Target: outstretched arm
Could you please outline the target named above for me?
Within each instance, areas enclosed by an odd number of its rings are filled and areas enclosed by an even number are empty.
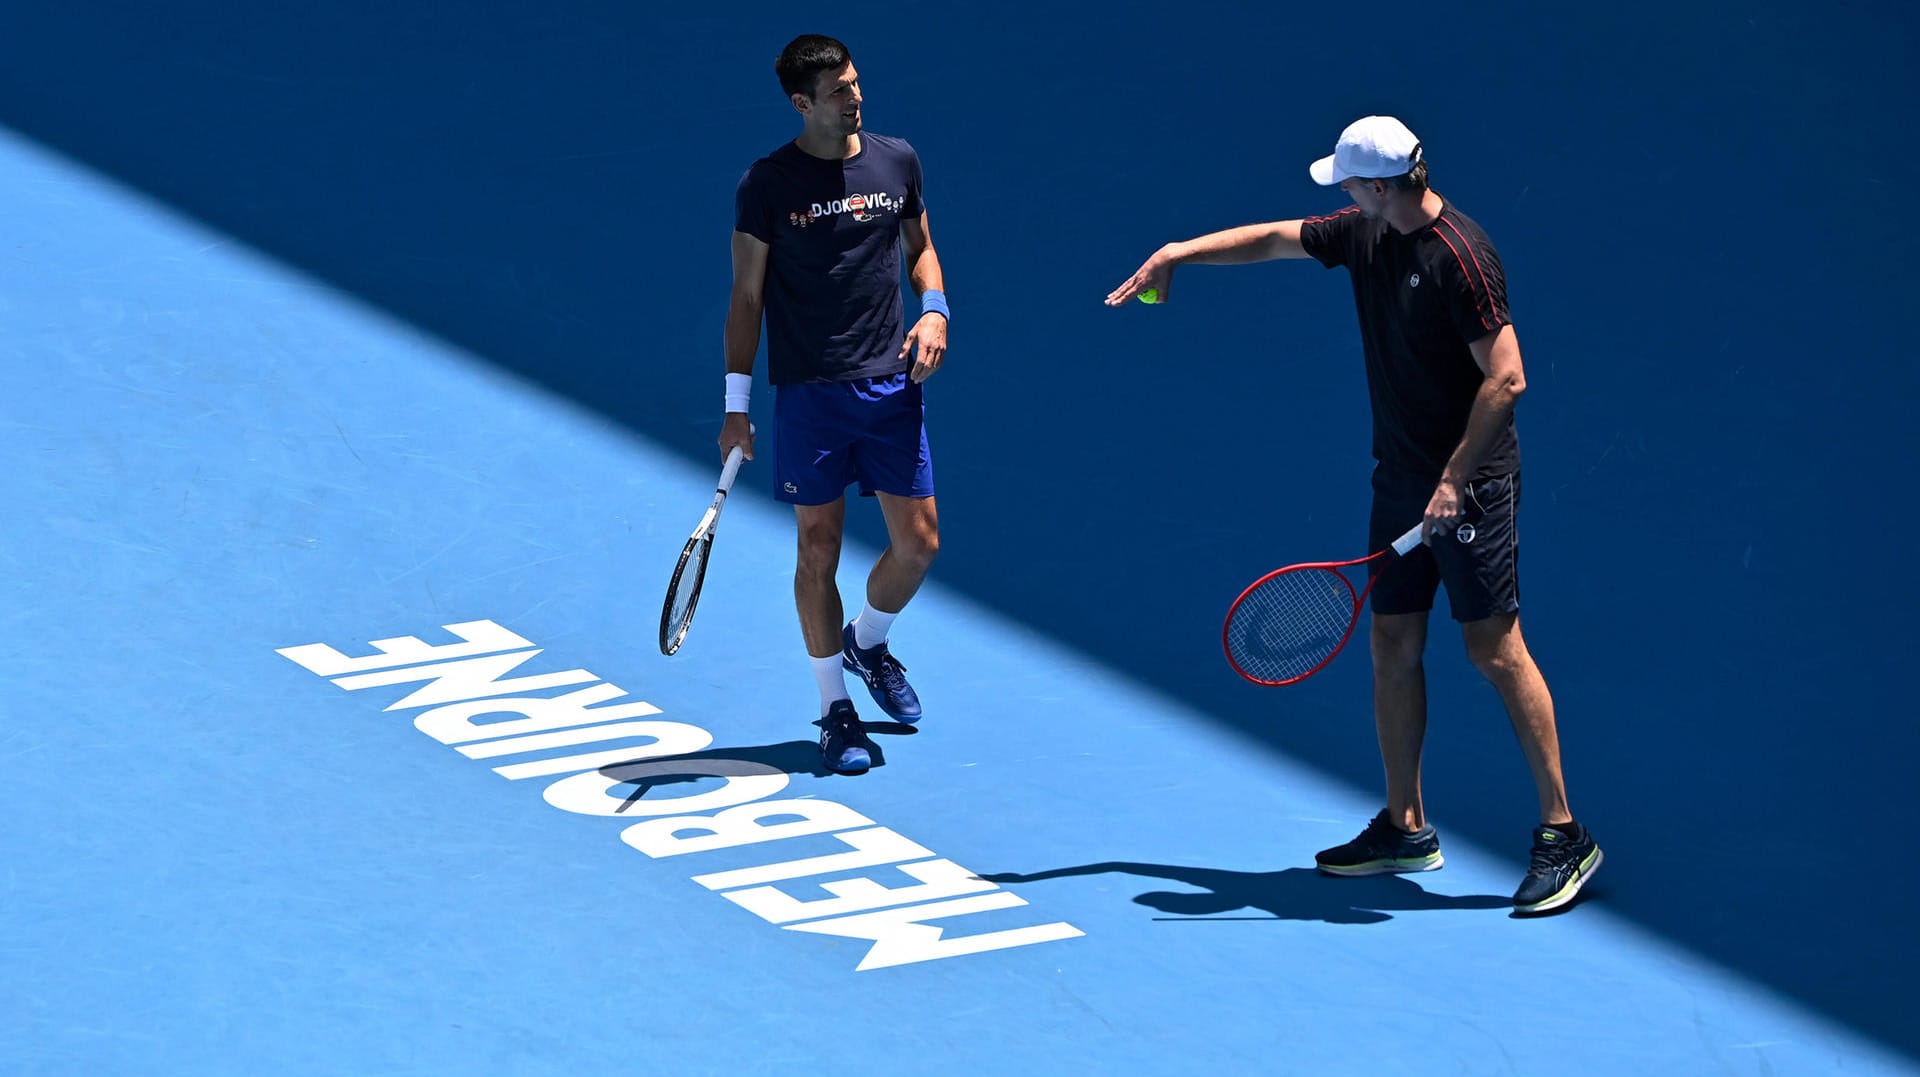
[[[1244,264],[1274,260],[1308,257],[1301,239],[1302,220],[1297,219],[1241,226],[1166,245],[1157,251],[1129,278],[1105,298],[1108,306],[1119,306],[1150,289],[1156,290],[1161,303],[1169,299],[1173,270],[1182,264]]]

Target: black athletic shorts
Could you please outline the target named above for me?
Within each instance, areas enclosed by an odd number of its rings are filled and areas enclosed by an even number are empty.
[[[1464,517],[1454,534],[1440,535],[1380,569],[1369,600],[1375,614],[1411,614],[1431,611],[1439,584],[1445,583],[1452,619],[1465,623],[1519,610],[1517,515],[1521,479],[1517,472],[1481,479],[1469,484],[1463,493]],[[1374,494],[1369,529],[1368,552],[1383,549],[1421,520],[1437,485],[1435,481],[1375,469],[1372,482]]]

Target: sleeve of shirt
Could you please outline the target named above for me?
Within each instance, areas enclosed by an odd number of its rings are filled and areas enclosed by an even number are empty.
[[[900,214],[903,219],[917,219],[925,210],[923,198],[923,179],[922,164],[917,152],[907,145],[906,191]]]
[[[756,182],[755,170],[751,168],[742,177],[736,189],[735,206],[736,210],[735,231],[747,234],[764,243],[771,244],[773,236],[772,224],[761,184]]]
[[[1511,323],[1502,263],[1495,249],[1486,241],[1472,241],[1450,229],[1447,237],[1464,248],[1457,252],[1459,272],[1452,275],[1447,290],[1449,318],[1464,341],[1472,342]]]
[[[1307,218],[1302,221],[1301,234],[1302,244],[1307,253],[1328,268],[1346,265],[1348,261],[1349,239],[1353,225],[1359,218],[1358,210],[1349,209],[1327,216]]]

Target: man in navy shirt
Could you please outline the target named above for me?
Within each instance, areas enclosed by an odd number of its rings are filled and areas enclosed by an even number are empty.
[[[834,771],[854,774],[870,768],[872,747],[846,689],[843,670],[858,674],[882,711],[899,722],[918,722],[922,706],[887,644],[891,624],[922,583],[939,545],[930,449],[925,432],[922,383],[940,368],[946,353],[947,312],[941,268],[930,238],[919,158],[906,141],[863,131],[860,79],[845,45],[831,38],[806,34],[788,44],[776,62],[776,75],[803,124],[800,136],[754,163],[738,185],[732,246],[733,282],[725,331],[726,415],[718,442],[723,457],[736,445],[753,457],[754,439],[746,414],[763,317],[766,326],[770,381],[776,392],[773,430],[775,499],[794,505],[799,535],[794,597],[820,692],[823,764]],[[862,494],[877,496],[890,541],[868,576],[864,611],[847,624],[835,578],[844,529],[845,489],[857,481]],[[903,244],[910,282],[920,297],[921,314],[908,328],[899,284]]]
[[[1306,257],[1349,271],[1359,317],[1373,417],[1374,493],[1367,550],[1380,550],[1418,521],[1427,543],[1381,569],[1371,596],[1376,726],[1387,778],[1387,806],[1354,841],[1317,854],[1318,867],[1331,875],[1357,875],[1434,870],[1443,864],[1436,832],[1424,819],[1419,762],[1426,725],[1426,695],[1422,659],[1433,598],[1443,582],[1472,661],[1501,694],[1537,785],[1541,810],[1529,870],[1513,900],[1520,913],[1544,912],[1568,904],[1602,861],[1598,845],[1570,813],[1561,769],[1553,700],[1519,630],[1516,515],[1520,486],[1518,445],[1512,416],[1526,382],[1498,255],[1483,230],[1428,186],[1428,169],[1419,141],[1398,119],[1373,115],[1345,129],[1333,154],[1312,164],[1310,174],[1321,185],[1341,187],[1355,204],[1329,216],[1245,226],[1162,247],[1106,300],[1115,307],[1152,288],[1168,299],[1173,271],[1179,264],[1233,264]]]

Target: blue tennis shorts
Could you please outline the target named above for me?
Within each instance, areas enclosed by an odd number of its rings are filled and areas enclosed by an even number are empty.
[[[934,496],[931,456],[925,429],[923,388],[903,371],[895,375],[844,382],[810,382],[777,387],[773,430],[775,499],[798,505],[827,505],[843,496],[847,487],[857,481],[863,496],[881,493],[920,498]]]

